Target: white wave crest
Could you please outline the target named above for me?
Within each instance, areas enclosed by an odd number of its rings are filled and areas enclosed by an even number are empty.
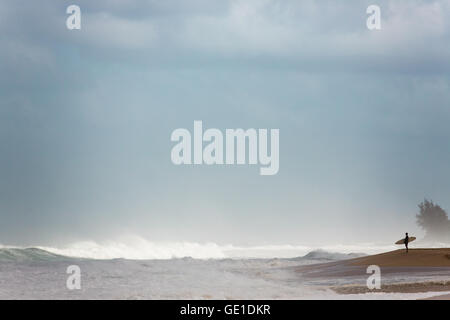
[[[376,246],[369,244],[347,246],[343,245],[325,246],[279,245],[243,246],[238,246],[230,244],[222,245],[211,242],[204,243],[188,242],[156,242],[148,240],[138,236],[125,236],[116,241],[111,241],[99,242],[89,241],[77,242],[64,247],[45,247],[39,246],[38,248],[57,254],[67,256],[74,257],[98,259],[113,259],[118,258],[142,260],[143,259],[166,259],[190,257],[196,259],[252,258],[289,258],[300,257],[305,255],[312,251],[320,249],[330,252],[351,253],[376,253],[395,249],[395,246]]]
[[[343,245],[338,244],[321,246],[287,245],[238,246],[230,244],[221,245],[213,242],[200,243],[194,242],[160,242],[150,241],[141,237],[132,235],[134,236],[123,236],[114,241],[105,241],[101,242],[89,241],[83,241],[77,242],[64,246],[33,246],[33,247],[47,251],[51,253],[70,257],[96,259],[116,259],[120,258],[138,260],[163,259],[183,258],[188,257],[196,259],[253,258],[291,258],[302,257],[311,252],[321,250],[328,253],[357,254],[374,254],[399,249],[399,246],[391,245],[381,245],[370,243]],[[7,247],[0,245],[0,248],[12,248],[9,246]]]
[[[190,257],[196,259],[221,259],[227,257],[224,252],[224,248],[214,243],[205,243],[203,244],[191,242],[152,242],[141,238],[133,237],[133,239],[128,239],[120,241],[109,241],[100,243],[92,241],[87,241],[77,242],[62,248],[38,246],[38,248],[57,254],[72,257],[96,259],[116,259],[120,258],[137,260],[158,259],[168,259]]]

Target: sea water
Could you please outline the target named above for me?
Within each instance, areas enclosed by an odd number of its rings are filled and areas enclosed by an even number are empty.
[[[0,299],[356,299],[414,299],[432,296],[438,293],[397,294],[375,293],[352,295],[338,295],[328,288],[336,283],[326,279],[306,280],[298,270],[299,266],[333,261],[355,257],[361,254],[333,253],[322,250],[317,250],[298,256],[294,256],[309,248],[290,246],[242,247],[186,244],[180,248],[168,244],[158,249],[158,245],[154,244],[153,250],[139,251],[139,246],[134,246],[135,252],[126,246],[115,247],[113,245],[102,247],[96,245],[83,243],[63,249],[47,248],[16,248],[6,247],[0,248]],[[65,286],[68,276],[66,272],[69,265],[78,265],[81,271],[81,290],[70,290]],[[183,251],[190,253],[196,257],[181,257]],[[278,251],[282,258],[268,257]],[[364,284],[366,279],[362,276],[358,279],[352,279]]]

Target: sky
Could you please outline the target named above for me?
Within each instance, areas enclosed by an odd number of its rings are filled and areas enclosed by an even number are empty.
[[[0,243],[15,245],[59,245],[84,240],[102,241],[130,233],[154,241],[179,241],[229,243],[238,245],[355,243],[398,240],[405,232],[422,235],[415,223],[418,203],[428,197],[450,211],[450,148],[450,0],[342,1],[282,0],[48,1],[0,0]],[[171,133],[179,127],[193,131],[193,120],[202,120],[204,128],[280,129],[280,167],[277,175],[259,176],[259,166],[175,166],[171,161]],[[81,7],[81,30],[66,29],[66,8],[73,3]],[[366,29],[366,8],[373,3],[381,7],[381,30]]]

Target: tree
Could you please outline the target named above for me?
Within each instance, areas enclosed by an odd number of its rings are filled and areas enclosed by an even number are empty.
[[[433,201],[426,199],[418,205],[420,212],[416,216],[416,222],[421,228],[425,230],[426,234],[425,238],[429,240],[440,241],[445,241],[450,239],[450,224],[447,213],[437,204],[433,203]]]

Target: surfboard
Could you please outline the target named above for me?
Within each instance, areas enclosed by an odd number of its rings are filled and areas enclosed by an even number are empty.
[[[394,243],[398,245],[403,245],[405,242],[405,238],[404,238],[400,240],[399,240],[396,242]],[[410,236],[409,239],[408,243],[412,242],[412,241],[416,240],[416,237],[414,237]]]

